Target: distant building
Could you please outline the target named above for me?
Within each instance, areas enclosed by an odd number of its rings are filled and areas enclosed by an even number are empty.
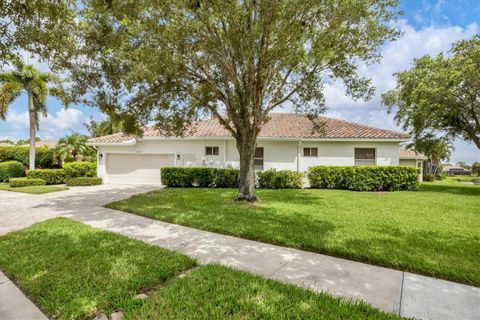
[[[58,140],[42,140],[40,141],[36,141],[36,143],[35,145],[37,148],[40,147],[55,148],[58,142]],[[25,145],[20,145],[23,147],[29,147],[29,144],[23,144]]]
[[[448,175],[469,175],[471,174],[471,170],[466,169],[460,166],[450,165],[449,166],[445,166],[442,170],[442,172]]]
[[[15,146],[15,145],[7,143],[0,143],[0,147],[8,147]]]

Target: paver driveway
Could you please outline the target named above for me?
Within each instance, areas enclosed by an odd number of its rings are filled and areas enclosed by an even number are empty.
[[[81,215],[85,213],[89,213],[94,209],[113,201],[124,199],[134,194],[145,192],[159,188],[159,185],[98,185],[100,186],[78,187],[72,187],[68,190],[38,195],[5,191],[0,191],[0,235],[15,230],[24,228],[34,223],[56,217],[63,216]]]

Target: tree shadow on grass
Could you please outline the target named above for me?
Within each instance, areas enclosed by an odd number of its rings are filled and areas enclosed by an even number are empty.
[[[10,278],[16,282],[51,318],[66,319],[76,318],[81,319],[90,318],[100,312],[110,313],[120,309],[127,313],[137,310],[143,303],[133,297],[137,292],[157,286],[194,264],[193,260],[181,255],[114,234],[96,230],[76,222],[62,218],[56,218],[33,226],[23,231],[11,233],[0,238],[0,266]]]

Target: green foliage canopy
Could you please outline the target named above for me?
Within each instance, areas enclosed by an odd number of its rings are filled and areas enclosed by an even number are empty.
[[[390,113],[398,107],[395,117],[396,121],[403,126],[405,130],[410,130],[414,138],[420,138],[428,134],[442,134],[449,138],[460,137],[475,144],[480,150],[480,36],[476,35],[472,39],[459,41],[452,46],[449,55],[440,54],[436,57],[425,56],[415,60],[412,69],[397,73],[397,88],[388,92],[383,95],[383,101],[389,108]]]

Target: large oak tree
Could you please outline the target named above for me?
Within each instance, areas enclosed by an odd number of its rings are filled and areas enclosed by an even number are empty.
[[[309,114],[313,122],[318,122],[318,115],[326,109],[323,91],[324,84],[337,79],[344,82],[347,94],[356,99],[369,99],[374,92],[369,80],[358,75],[358,63],[372,63],[379,58],[378,49],[387,40],[393,40],[398,34],[390,22],[397,17],[396,0],[222,0],[162,1],[148,0],[126,1],[89,0],[84,2],[77,13],[77,29],[67,47],[72,56],[56,55],[55,65],[68,69],[78,94],[87,97],[86,102],[93,103],[109,114],[123,115],[124,130],[141,134],[141,127],[152,121],[161,132],[170,135],[182,135],[196,119],[206,116],[213,116],[230,132],[235,141],[240,157],[240,189],[236,199],[255,201],[253,159],[257,138],[271,111],[284,105]]]
[[[74,24],[75,11],[77,0],[2,0],[0,3],[0,66],[13,62],[26,53],[30,55],[34,54],[38,57],[48,58],[52,58],[51,52],[60,52],[60,50],[50,50],[53,48],[62,49],[65,41],[73,30]]]
[[[475,144],[480,150],[480,38],[478,34],[469,40],[463,40],[453,44],[448,55],[440,54],[434,58],[427,55],[415,60],[411,69],[396,74],[397,82],[397,87],[383,95],[383,101],[389,108],[389,112],[396,111],[395,118],[406,130],[410,130],[414,139],[422,139],[426,136],[431,135],[443,136],[449,139],[460,137]]]

